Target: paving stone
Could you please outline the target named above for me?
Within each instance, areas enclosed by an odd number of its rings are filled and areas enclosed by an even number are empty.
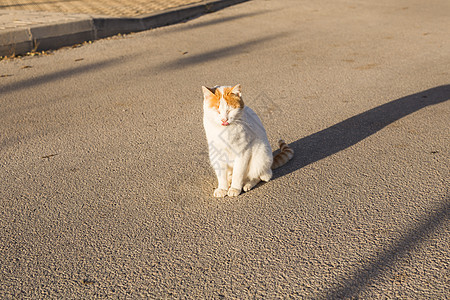
[[[200,2],[199,0],[154,0],[150,1],[140,0],[81,0],[57,1],[38,0],[10,0],[1,2],[4,3],[0,5],[0,9],[37,11],[71,13],[76,13],[96,15],[104,15],[118,17],[131,17],[167,9]]]

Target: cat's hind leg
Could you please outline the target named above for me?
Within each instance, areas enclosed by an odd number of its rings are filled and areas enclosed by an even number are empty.
[[[260,178],[256,178],[251,180],[250,180],[244,184],[243,190],[246,192],[248,192],[249,191],[261,181]]]
[[[269,170],[265,172],[261,175],[259,177],[262,181],[267,182],[271,179],[273,174],[271,169],[269,169]]]

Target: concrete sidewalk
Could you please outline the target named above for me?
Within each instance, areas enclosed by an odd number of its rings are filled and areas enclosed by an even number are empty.
[[[143,1],[120,0],[112,1],[98,0],[92,1],[84,0],[54,1],[50,2],[42,0],[32,1],[0,1],[0,56],[10,56],[24,54],[31,51],[42,51],[75,44],[106,37],[121,33],[127,33],[140,31],[172,24],[207,13],[219,10],[228,6],[248,0],[215,0],[201,1],[197,0]]]

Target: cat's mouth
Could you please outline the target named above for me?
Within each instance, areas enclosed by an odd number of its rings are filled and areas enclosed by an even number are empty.
[[[227,122],[229,121],[224,121],[223,123],[222,121],[222,126],[226,126],[231,125]]]

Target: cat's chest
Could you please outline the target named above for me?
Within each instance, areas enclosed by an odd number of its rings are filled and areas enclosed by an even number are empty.
[[[251,136],[242,127],[238,126],[230,126],[220,130],[213,140],[222,150],[230,155],[236,155],[240,153],[249,147],[252,141]]]

